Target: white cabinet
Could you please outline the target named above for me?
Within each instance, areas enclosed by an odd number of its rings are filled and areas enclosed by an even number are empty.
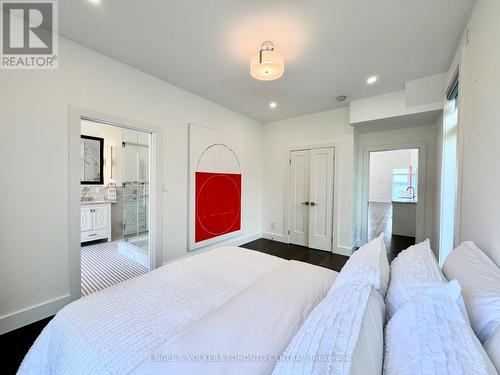
[[[91,207],[87,206],[82,206],[81,209],[81,232],[88,231],[93,229],[93,211]]]
[[[81,206],[81,242],[94,241],[92,240],[105,239],[111,241],[111,203],[100,203],[98,204],[86,204]]]
[[[95,230],[99,230],[108,229],[110,226],[110,204],[99,204],[101,205],[96,205],[93,209],[93,229]]]
[[[415,237],[416,229],[416,212],[417,202],[402,202],[392,201],[392,234],[411,237]]]

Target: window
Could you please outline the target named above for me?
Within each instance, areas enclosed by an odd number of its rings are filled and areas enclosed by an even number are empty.
[[[417,202],[417,197],[418,175],[416,169],[410,165],[408,168],[399,168],[393,169],[392,176],[392,200],[413,199]]]

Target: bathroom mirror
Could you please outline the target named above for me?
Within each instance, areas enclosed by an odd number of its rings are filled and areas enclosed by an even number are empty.
[[[81,135],[80,155],[81,157],[81,170],[80,179],[82,185],[103,185],[104,183],[103,167],[104,163],[103,155],[104,151],[104,139],[102,138]]]

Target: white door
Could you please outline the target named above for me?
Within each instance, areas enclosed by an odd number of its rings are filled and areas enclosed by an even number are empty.
[[[334,148],[319,148],[311,150],[310,159],[310,195],[309,218],[309,247],[322,250],[331,251],[333,239],[332,234],[333,207],[334,159]]]
[[[290,155],[291,181],[291,215],[290,238],[291,243],[304,246],[308,246],[309,242],[309,190],[310,182],[309,178],[310,162],[310,150],[301,150],[299,151],[292,151]]]
[[[88,207],[81,207],[81,223],[80,228],[81,226],[81,231],[89,231],[93,229],[93,215],[92,208]]]
[[[101,206],[95,206],[94,208],[93,225],[93,229],[96,230],[107,229],[110,227],[109,222],[110,218],[109,216],[110,214],[107,205],[103,205]]]

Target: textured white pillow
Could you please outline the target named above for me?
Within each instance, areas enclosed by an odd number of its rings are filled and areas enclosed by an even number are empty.
[[[493,334],[489,337],[488,341],[484,344],[484,348],[491,360],[500,375],[500,324]]]
[[[432,251],[430,247],[429,240],[427,240],[412,246],[400,253],[392,262],[390,268],[390,281],[386,299],[386,310],[388,319],[411,298],[423,289],[434,286],[440,285],[446,282]]]
[[[472,242],[464,242],[449,254],[443,266],[444,275],[449,279],[455,279],[459,281],[462,288],[462,292],[465,304],[473,329],[481,342],[485,343],[498,326],[500,326],[500,270],[492,260]]]
[[[384,375],[429,374],[441,375],[468,374],[496,374],[494,367],[474,334],[466,317],[462,313],[459,303],[460,297],[460,285],[455,280],[447,284],[427,288],[415,296],[397,311],[386,327],[385,338]]]
[[[385,296],[389,282],[389,266],[385,244],[383,240],[385,234],[381,234],[379,237],[362,246],[354,252],[341,270],[337,278],[334,283],[335,286],[347,285],[355,283],[366,283],[372,285],[380,292],[382,296]]]
[[[339,288],[334,285],[323,301],[316,306],[290,343],[274,370],[274,375],[295,374],[381,374],[383,358],[383,331],[384,309],[383,297],[369,284],[351,284]]]

